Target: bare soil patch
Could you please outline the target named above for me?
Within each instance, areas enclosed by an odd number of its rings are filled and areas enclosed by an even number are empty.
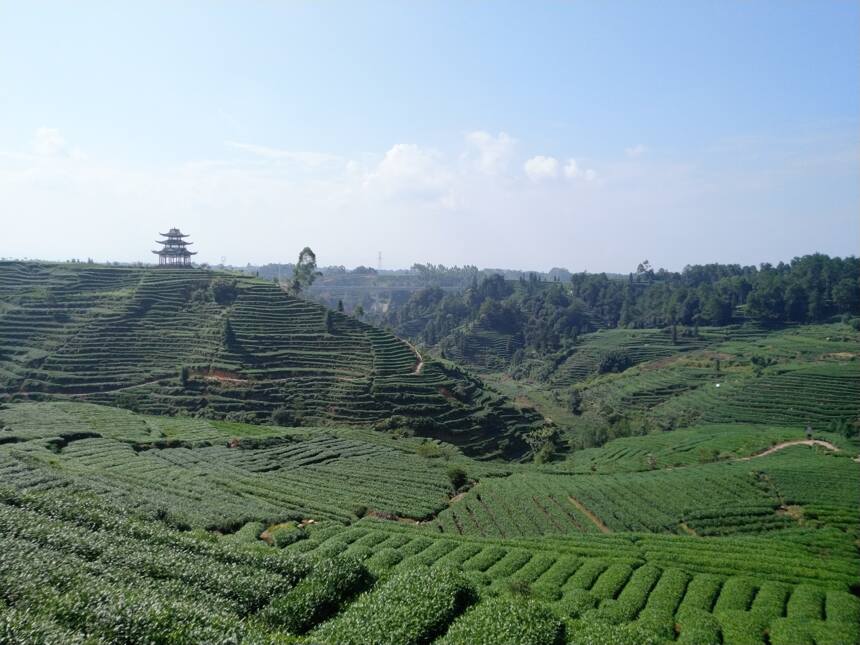
[[[578,500],[572,496],[569,496],[569,500],[574,506],[594,523],[600,531],[607,534],[611,532],[609,528],[592,512]]]
[[[789,447],[801,445],[813,447],[818,446],[826,448],[835,452],[839,452],[839,448],[833,444],[824,440],[809,439],[805,440],[799,440],[783,442],[756,454],[749,456],[740,458],[739,461],[747,461],[756,458],[763,457]]]

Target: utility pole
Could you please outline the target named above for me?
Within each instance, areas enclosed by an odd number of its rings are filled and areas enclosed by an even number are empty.
[[[381,272],[382,266],[382,253],[380,250],[378,253],[378,270],[380,270]]]

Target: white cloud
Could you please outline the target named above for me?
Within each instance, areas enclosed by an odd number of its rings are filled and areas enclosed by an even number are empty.
[[[590,182],[596,179],[597,175],[596,171],[590,168],[582,168],[576,160],[570,157],[565,165],[563,171],[565,177],[570,180],[575,180],[582,179],[588,182]]]
[[[226,145],[232,148],[247,152],[260,157],[272,160],[283,160],[295,162],[313,168],[331,165],[342,165],[347,163],[346,159],[340,156],[317,152],[301,151],[296,151],[238,142],[226,141]]]
[[[59,130],[55,128],[41,127],[36,130],[32,146],[34,152],[37,156],[52,158],[67,158],[80,159],[84,158],[83,152],[76,148],[71,148]]]
[[[564,175],[569,179],[574,179],[578,178],[582,175],[582,171],[579,166],[576,160],[571,158],[567,162],[564,167]]]
[[[529,179],[534,181],[557,178],[559,162],[554,157],[550,157],[538,155],[527,160],[524,165],[524,170]]]
[[[432,201],[449,202],[453,177],[438,152],[421,148],[414,144],[404,144],[400,143],[391,147],[377,166],[365,176],[363,183],[365,190],[371,193],[377,193],[385,197],[405,198],[421,201]]]
[[[648,150],[643,144],[639,144],[625,149],[625,154],[630,158],[636,158],[641,156]]]
[[[485,131],[475,131],[466,134],[466,141],[469,147],[466,157],[473,162],[475,167],[480,171],[486,174],[496,174],[504,170],[510,160],[517,141],[504,132],[500,132],[496,137]]]

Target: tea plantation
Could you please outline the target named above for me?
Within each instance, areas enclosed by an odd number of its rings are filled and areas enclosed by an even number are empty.
[[[449,365],[420,357],[406,343],[385,332],[315,304],[286,295],[275,284],[247,277],[194,269],[169,269],[0,262],[0,399],[72,399],[120,406],[143,412],[162,414],[188,413],[198,416],[268,423],[279,410],[281,422],[291,426],[320,424],[404,426],[460,445],[466,452],[486,458],[523,456],[527,449],[520,436],[533,428],[540,419],[516,409],[475,378]]]
[[[557,645],[855,645],[860,643],[860,447],[854,429],[860,416],[860,336],[845,322],[769,329],[749,324],[708,329],[674,340],[663,330],[612,329],[585,335],[560,358],[546,382],[507,381],[486,371],[517,403],[453,364],[425,355],[383,330],[286,294],[270,282],[215,271],[0,262],[0,645],[60,644]],[[475,326],[461,348],[485,370],[496,369],[495,354],[516,352],[516,342]],[[619,370],[604,370],[606,354],[628,356]],[[577,410],[555,412],[574,391]],[[556,452],[538,450],[545,439]]]

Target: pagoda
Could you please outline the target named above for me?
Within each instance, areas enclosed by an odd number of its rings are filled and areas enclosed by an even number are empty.
[[[172,228],[166,233],[160,233],[158,234],[167,239],[155,241],[162,245],[162,249],[151,251],[159,256],[159,266],[191,266],[191,256],[197,253],[189,251],[186,247],[193,243],[183,240],[190,236],[182,234],[178,228]]]

